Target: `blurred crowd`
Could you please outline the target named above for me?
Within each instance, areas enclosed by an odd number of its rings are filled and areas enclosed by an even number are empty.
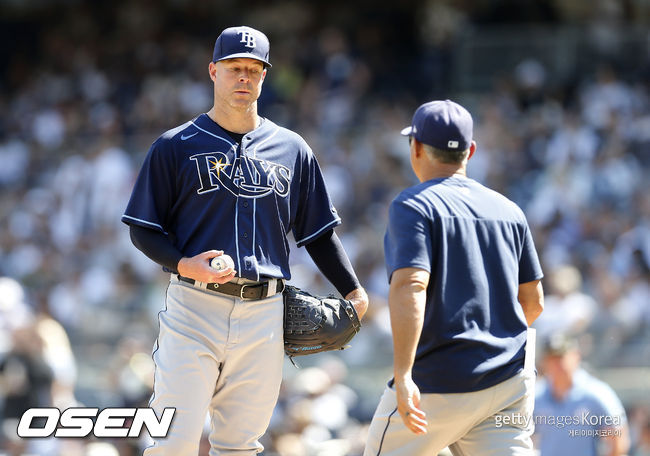
[[[556,84],[540,61],[530,58],[496,81],[491,92],[459,92],[442,69],[449,60],[454,38],[469,19],[443,2],[430,2],[430,14],[415,15],[400,8],[392,15],[380,10],[357,30],[344,26],[318,25],[319,11],[287,3],[253,8],[247,17],[229,17],[264,29],[271,39],[272,66],[260,100],[260,114],[303,135],[318,157],[343,225],[336,230],[372,299],[365,325],[349,351],[299,360],[300,370],[287,363],[281,398],[264,442],[267,455],[361,455],[365,429],[391,370],[392,354],[382,247],[388,203],[403,188],[417,181],[410,168],[407,141],[398,134],[419,104],[433,97],[455,98],[474,114],[478,150],[468,167],[469,176],[501,192],[518,203],[527,214],[545,271],[546,310],[535,325],[541,338],[560,330],[579,338],[584,359],[595,369],[650,368],[650,88],[647,80],[626,78],[606,62],[567,85]],[[0,452],[48,455],[132,455],[148,443],[146,439],[92,442],[56,439],[25,441],[16,438],[15,427],[25,408],[36,406],[147,406],[153,370],[150,354],[168,276],[131,245],[126,227],[120,222],[134,179],[150,143],[161,133],[209,109],[212,96],[207,71],[214,38],[227,23],[206,15],[199,2],[190,2],[176,24],[170,19],[185,2],[171,2],[167,10],[145,0],[114,7],[81,5],[59,11],[57,21],[46,26],[44,17],[24,24],[26,36],[6,62],[0,96]],[[650,455],[650,404],[631,389],[629,397],[622,397],[630,422],[633,455]],[[332,292],[303,249],[292,249],[292,283],[320,293]],[[397,26],[411,25],[400,40],[392,39]],[[38,54],[27,53],[31,42]]]

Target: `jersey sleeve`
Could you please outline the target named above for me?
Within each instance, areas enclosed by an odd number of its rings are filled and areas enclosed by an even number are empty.
[[[305,155],[301,168],[299,187],[299,204],[297,214],[293,224],[292,231],[298,247],[303,246],[341,223],[340,218],[330,199],[321,170],[315,156],[311,152]]]
[[[535,247],[531,232],[527,224],[525,224],[525,230],[521,255],[519,262],[519,284],[541,279],[543,277],[543,273]]]
[[[384,242],[385,258],[389,282],[394,272],[399,269],[410,267],[421,269],[431,272],[432,252],[431,236],[428,219],[416,209],[401,200],[397,199],[389,206],[388,224]]]
[[[134,224],[153,229],[167,234],[166,222],[169,211],[173,204],[174,182],[172,155],[160,138],[151,147],[145,159],[135,183],[128,205],[121,219],[126,224]]]

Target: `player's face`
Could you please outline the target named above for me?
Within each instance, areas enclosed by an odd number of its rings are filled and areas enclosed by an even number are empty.
[[[263,81],[266,74],[266,70],[261,62],[253,59],[245,58],[238,58],[234,59],[229,59],[210,64],[210,74],[214,83],[215,101],[218,103],[224,103],[235,109],[245,109],[254,104],[260,95]]]

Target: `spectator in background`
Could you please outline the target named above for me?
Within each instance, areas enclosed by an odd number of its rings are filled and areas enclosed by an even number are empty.
[[[539,383],[534,414],[536,427],[534,439],[541,456],[594,456],[602,454],[613,456],[625,454],[629,447],[628,427],[625,411],[619,399],[610,386],[592,376],[580,367],[580,353],[574,340],[559,333],[549,338],[545,347],[541,366],[546,380]]]
[[[627,411],[630,440],[630,456],[650,456],[650,409],[648,409],[647,404],[637,402]]]
[[[574,335],[583,332],[591,322],[598,309],[596,301],[590,296],[582,292],[582,275],[576,267],[569,265],[563,265],[554,269],[549,276],[549,282],[551,293],[545,297],[545,310],[534,324],[541,341],[555,332],[568,333]]]
[[[23,327],[15,328],[12,332],[12,347],[0,363],[0,394],[4,399],[0,421],[4,421],[1,439],[5,440],[4,447],[21,455],[26,448],[29,442],[15,439],[15,430],[22,415],[27,409],[35,407],[48,407],[52,405],[51,390],[53,379],[53,374],[44,357],[43,350],[43,341],[39,335],[35,325],[31,324]],[[41,426],[45,424],[39,420],[35,420],[35,426]]]
[[[650,456],[650,419],[646,420],[645,424],[642,428],[637,445],[634,449],[631,454],[633,456]]]

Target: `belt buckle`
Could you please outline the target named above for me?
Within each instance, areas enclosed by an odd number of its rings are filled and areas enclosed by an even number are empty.
[[[244,300],[245,299],[243,295],[244,291],[244,290],[247,285],[243,284],[242,283],[239,294],[240,299]]]

